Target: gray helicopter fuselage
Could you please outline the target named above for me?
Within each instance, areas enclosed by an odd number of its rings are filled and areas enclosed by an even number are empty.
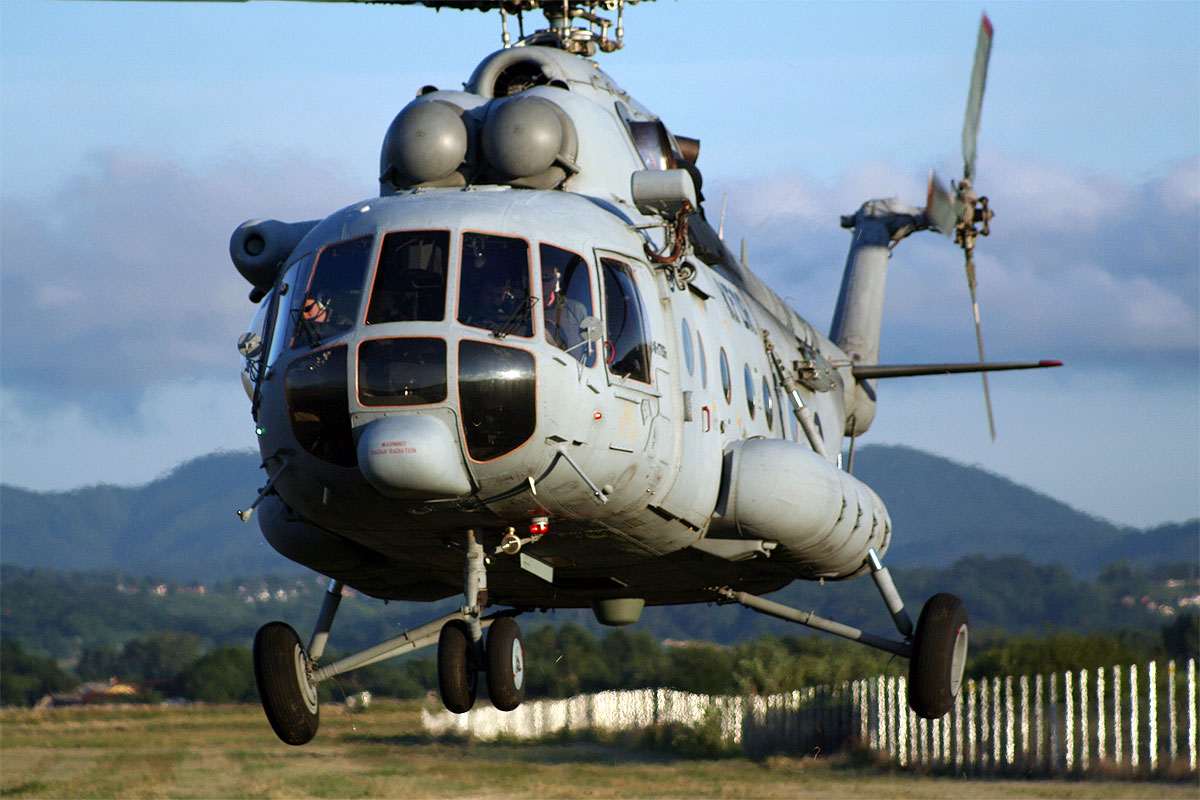
[[[401,112],[383,148],[383,193],[297,229],[303,233],[269,283],[253,326],[265,352],[247,374],[265,466],[274,483],[258,514],[266,539],[284,555],[379,598],[432,600],[462,591],[464,530],[475,529],[491,549],[508,528],[529,540],[521,553],[554,570],[552,575],[499,554],[488,568],[491,599],[516,606],[573,607],[611,598],[639,598],[650,604],[707,601],[718,584],[760,594],[799,578],[845,578],[866,570],[868,551],[885,552],[892,532],[886,510],[873,491],[841,470],[837,456],[851,417],[863,431],[874,410],[850,374],[848,355],[802,320],[727,251],[699,216],[692,219],[693,235],[707,231],[717,247],[686,249],[664,267],[646,254],[666,247],[671,220],[646,211],[631,194],[632,173],[666,168],[636,135],[657,122],[590,62],[560,52],[526,48],[550,81],[501,98],[496,88],[522,56],[515,47],[485,59],[463,92],[429,92]],[[528,152],[511,144],[511,130],[541,131],[557,133]],[[794,394],[812,416],[814,434],[804,432],[783,378],[802,376]],[[514,98],[526,98],[507,130],[498,121]]]

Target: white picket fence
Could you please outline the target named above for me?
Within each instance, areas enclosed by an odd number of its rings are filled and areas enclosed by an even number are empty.
[[[951,713],[935,721],[916,718],[907,707],[905,677],[880,677],[768,696],[712,697],[662,689],[605,692],[562,700],[529,701],[507,714],[485,706],[461,715],[423,710],[423,725],[432,733],[458,732],[482,739],[536,739],[566,732],[634,730],[675,723],[693,726],[715,713],[725,740],[740,745],[745,756],[759,758],[775,753],[798,755],[826,754],[857,745],[888,754],[899,764],[965,774],[1076,775],[1095,773],[1138,776],[1197,774],[1197,723],[1196,660],[1191,658],[1181,670],[1172,662],[967,681]]]

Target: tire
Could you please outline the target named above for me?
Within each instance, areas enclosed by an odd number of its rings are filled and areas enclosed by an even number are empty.
[[[466,623],[460,620],[452,620],[443,626],[439,635],[437,661],[439,692],[444,706],[453,713],[466,713],[473,705],[477,694],[478,670],[472,655],[472,642],[469,629]]]
[[[319,726],[319,707],[316,687],[310,678],[308,656],[295,631],[286,623],[275,621],[261,627],[255,637],[253,649],[253,664],[256,683],[265,713],[272,728],[281,741],[296,746],[309,742],[315,735]]]
[[[960,689],[967,656],[968,638],[968,616],[964,605],[958,597],[944,592],[930,598],[923,608],[919,618],[913,642],[908,687],[909,705],[918,716],[928,719],[940,718],[950,711]]]
[[[520,705],[525,696],[525,665],[522,636],[518,624],[510,617],[500,617],[493,622],[488,632],[487,645],[487,682],[490,699],[494,707],[502,711],[511,711]]]

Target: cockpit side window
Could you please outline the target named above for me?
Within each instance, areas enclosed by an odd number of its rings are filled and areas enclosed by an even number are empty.
[[[607,338],[605,342],[606,358],[611,373],[644,383],[651,383],[650,358],[650,347],[644,308],[630,266],[626,263],[605,257],[601,262],[603,280]]]
[[[439,321],[445,318],[446,281],[449,241],[449,231],[430,230],[393,232],[384,237],[375,278],[372,287],[366,319],[366,324],[406,321]]]
[[[509,335],[533,337],[532,297],[530,287],[529,246],[525,239],[469,232],[463,233],[457,319],[462,324],[489,330],[500,339]]]
[[[285,269],[273,290],[274,320],[266,340],[269,346],[269,352],[265,363],[267,367],[274,365],[281,353],[292,345],[295,316],[293,308],[303,294],[298,288],[299,281],[307,279],[313,260],[311,252]]]
[[[546,341],[567,352],[587,367],[596,364],[596,348],[584,339],[581,328],[584,319],[593,314],[590,277],[586,260],[574,253],[542,242],[539,247],[541,270],[541,299],[544,315]]]
[[[295,329],[291,347],[306,345],[311,348],[318,347],[326,340],[351,328],[358,314],[363,284],[374,236],[369,235],[326,246],[320,253],[304,294],[292,302]]]

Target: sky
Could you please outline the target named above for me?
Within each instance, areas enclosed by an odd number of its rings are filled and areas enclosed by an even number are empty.
[[[253,315],[246,285],[228,261],[228,236],[248,218],[313,219],[375,194],[379,146],[391,118],[426,84],[457,89],[481,58],[501,45],[497,14],[334,3],[4,2],[0,4],[0,481],[39,490],[147,482],[198,454],[256,446],[235,343]],[[989,2],[986,10],[996,30],[981,123],[976,187],[991,198],[997,217],[976,252],[984,337],[989,360],[1061,359],[1062,369],[991,376],[998,436],[991,442],[977,375],[881,381],[876,422],[860,443],[903,443],[987,469],[1115,523],[1144,527],[1200,515],[1200,3]],[[962,117],[981,7],[968,3],[660,2],[625,10],[626,48],[598,58],[603,68],[678,134],[699,138],[709,217],[721,216],[731,245],[746,239],[751,267],[819,329],[828,330],[850,236],[837,223],[868,199],[893,196],[920,206],[930,168],[947,178],[960,176]],[[890,263],[881,362],[970,361],[977,357],[961,253],[943,238],[925,232],[901,242]]]

